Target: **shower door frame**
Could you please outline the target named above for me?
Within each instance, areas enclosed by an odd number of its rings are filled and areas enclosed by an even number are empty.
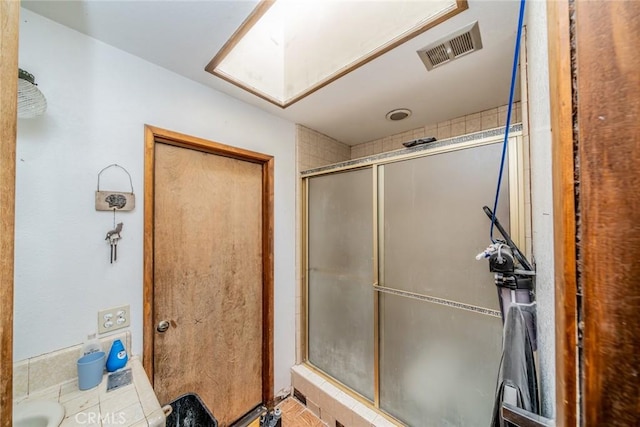
[[[306,173],[301,177],[301,272],[301,337],[302,363],[341,390],[362,403],[374,409],[389,419],[398,422],[394,418],[380,409],[380,336],[379,313],[379,292],[374,289],[379,285],[380,263],[384,256],[380,249],[382,242],[379,234],[379,175],[383,173],[383,166],[391,163],[500,143],[504,140],[504,134],[471,141],[433,148],[411,153],[400,153],[388,157],[365,160],[356,164],[338,165],[334,167]],[[371,168],[373,200],[372,206],[373,214],[373,248],[373,278],[374,300],[373,304],[374,332],[374,398],[373,402],[318,368],[309,361],[309,346],[308,339],[309,323],[308,314],[309,292],[308,262],[309,246],[308,238],[309,222],[308,210],[309,192],[309,179],[314,177],[349,171]],[[532,250],[527,243],[526,232],[527,227],[525,209],[531,193],[526,186],[525,171],[529,169],[524,165],[528,158],[525,154],[525,140],[522,135],[522,131],[510,131],[507,155],[508,169],[509,196],[510,222],[510,233],[513,240],[530,259]]]

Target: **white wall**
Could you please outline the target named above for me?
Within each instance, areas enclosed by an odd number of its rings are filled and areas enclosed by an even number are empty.
[[[88,331],[97,329],[97,310],[130,303],[132,312],[133,354],[142,354],[143,213],[143,125],[148,124],[275,156],[275,391],[290,385],[289,369],[295,362],[294,220],[295,204],[295,125],[290,123],[30,12],[22,8],[20,38],[20,67],[32,72],[48,101],[48,112],[40,118],[18,121],[16,220],[14,355],[16,361],[82,342]],[[132,175],[137,205],[132,213],[117,213],[117,220],[124,223],[117,264],[109,265],[109,249],[103,238],[114,222],[110,212],[95,212],[94,195],[99,170],[112,162],[124,166]],[[127,189],[128,180],[116,171],[107,171],[100,187],[109,190]]]
[[[550,418],[555,418],[555,323],[553,223],[553,203],[550,112],[547,31],[546,2],[535,0],[527,3],[526,17],[527,25],[528,102],[531,174],[532,230],[533,251],[537,270],[538,332],[538,355],[540,364],[541,406],[543,415]]]

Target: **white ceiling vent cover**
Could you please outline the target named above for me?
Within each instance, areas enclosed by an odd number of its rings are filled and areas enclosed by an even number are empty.
[[[482,44],[478,22],[477,21],[417,51],[418,54],[428,71],[434,68],[450,62],[455,59],[481,49]]]

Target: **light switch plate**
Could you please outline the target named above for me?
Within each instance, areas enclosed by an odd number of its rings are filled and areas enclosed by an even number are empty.
[[[130,326],[130,309],[129,304],[108,309],[100,310],[98,313],[98,333],[101,334],[124,328]]]

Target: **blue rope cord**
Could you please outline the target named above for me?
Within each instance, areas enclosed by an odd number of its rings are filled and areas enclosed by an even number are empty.
[[[506,123],[505,135],[503,144],[501,161],[493,210],[490,232],[490,238],[492,243],[496,243],[493,237],[493,233],[496,217],[500,191],[504,167],[508,142],[509,130],[511,118],[513,99],[514,95],[519,56],[521,35],[522,31],[525,6],[525,0],[520,0],[520,6],[518,26],[516,38],[515,49],[513,63],[510,92],[507,114]]]

